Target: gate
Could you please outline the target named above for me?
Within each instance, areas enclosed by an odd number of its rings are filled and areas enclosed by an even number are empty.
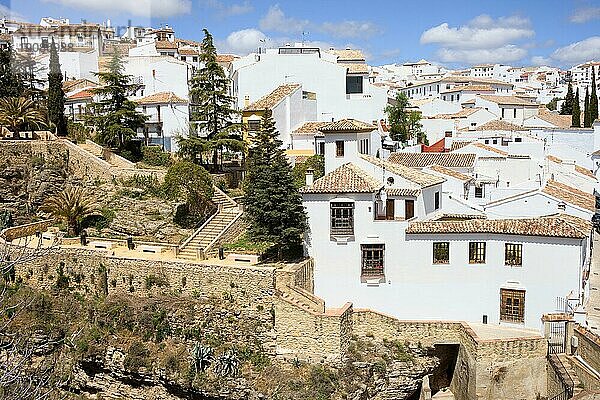
[[[548,341],[548,352],[551,354],[558,354],[565,353],[566,349],[566,321],[558,321],[554,322],[550,322],[550,329]]]

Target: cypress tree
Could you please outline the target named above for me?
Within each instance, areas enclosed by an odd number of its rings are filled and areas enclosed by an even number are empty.
[[[15,53],[10,45],[8,48],[4,49],[0,48],[0,98],[13,97],[18,97],[24,94],[25,90],[25,86],[23,81],[17,71],[16,64]]]
[[[115,53],[108,64],[108,71],[96,73],[103,86],[92,91],[100,97],[100,101],[90,104],[92,114],[86,117],[86,122],[96,127],[96,140],[104,146],[123,149],[124,145],[137,135],[137,129],[143,127],[147,117],[136,111],[136,104],[128,99],[135,91],[135,85],[130,84],[131,76],[124,74],[124,65],[120,55]]]
[[[598,98],[596,88],[595,69],[592,65],[592,87],[590,95],[590,125],[597,119],[599,115],[598,104]]]
[[[207,29],[203,30],[205,36],[201,44],[200,62],[204,65],[191,78],[189,84],[190,89],[189,94],[191,106],[191,120],[195,122],[199,132],[204,133],[208,140],[208,148],[213,151],[213,168],[217,169],[218,151],[224,148],[230,148],[238,151],[244,148],[241,138],[241,126],[237,121],[239,114],[233,107],[234,98],[228,94],[230,81],[225,74],[224,69],[217,63],[217,52],[213,42],[213,38]],[[180,146],[186,147],[185,139],[179,139]]]
[[[60,66],[57,48],[53,38],[52,40],[50,50],[50,58],[48,79],[49,83],[48,96],[48,116],[51,123],[55,125],[57,136],[67,136],[67,125],[64,113],[65,96],[62,85],[63,77]]]
[[[573,108],[574,96],[571,83],[569,83],[568,86],[568,90],[563,103],[561,106],[560,114],[565,115],[572,115],[573,111]]]
[[[589,92],[587,86],[586,88],[586,92],[584,102],[584,127],[586,128],[591,127],[590,116]]]
[[[579,89],[580,88],[577,88],[575,97],[573,105],[572,122],[571,126],[574,127],[580,127],[581,125],[580,116],[581,112],[580,108]]]
[[[276,129],[270,110],[263,117],[260,131],[252,139],[252,145],[249,150],[247,176],[244,186],[245,190],[244,202],[248,221],[250,225],[248,232],[253,239],[277,244],[279,258],[289,258],[294,257],[293,250],[299,249],[302,241],[301,237],[307,228],[307,219],[302,200],[293,178],[292,169],[281,147],[282,143],[278,138],[279,134]]]

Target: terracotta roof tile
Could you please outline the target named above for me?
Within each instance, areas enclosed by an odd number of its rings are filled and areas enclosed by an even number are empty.
[[[436,175],[423,172],[417,169],[408,167],[403,165],[383,160],[372,156],[364,155],[359,155],[362,159],[380,168],[385,169],[414,183],[422,187],[422,188],[444,183],[445,179]]]
[[[305,186],[299,190],[302,193],[371,193],[381,188],[383,184],[358,167],[351,163],[347,163],[330,172],[330,173],[316,180],[312,186]]]
[[[144,105],[159,104],[184,104],[188,103],[188,100],[183,99],[177,96],[171,92],[159,92],[161,93],[156,93],[135,101],[136,103]]]
[[[457,150],[470,144],[471,143],[473,142],[469,141],[453,141],[450,150],[451,152]]]
[[[333,122],[331,122],[321,127],[319,130],[324,133],[349,132],[370,132],[377,129],[375,126],[364,122],[353,119],[343,119]]]
[[[68,97],[69,100],[78,100],[89,99],[93,98],[94,94],[92,90],[88,89],[85,89],[73,94],[69,96]]]
[[[475,129],[477,131],[485,131],[489,130],[502,131],[522,131],[530,129],[511,123],[505,120],[493,120],[485,123],[485,124],[477,126]]]
[[[165,41],[156,41],[155,44],[156,49],[166,50],[167,49],[172,50],[176,50],[178,47],[177,43],[164,40]]]
[[[216,61],[219,62],[231,62],[235,60],[236,58],[240,58],[239,57],[234,55],[228,54],[218,54],[216,57]]]
[[[306,122],[294,130],[293,133],[298,134],[315,134],[319,133],[319,129],[325,125],[329,123],[328,122],[324,122],[313,121],[309,122]]]
[[[548,111],[545,107],[541,108],[537,116],[539,118],[559,128],[570,128],[572,123],[572,115],[562,115]]]
[[[469,168],[474,166],[476,155],[474,154],[452,153],[409,153],[397,152],[390,155],[388,159],[391,163],[404,165],[408,167],[421,168],[433,165],[439,165],[448,168]]]
[[[432,170],[462,181],[469,181],[473,179],[473,178],[467,175],[439,165],[433,165],[429,167],[428,168]]]
[[[198,56],[199,54],[198,50],[194,49],[190,49],[180,48],[179,47],[178,52],[180,55],[189,56]]]
[[[274,108],[278,104],[287,96],[291,95],[294,91],[301,87],[299,84],[286,84],[278,87],[270,93],[264,96],[255,102],[251,104],[244,108],[244,111],[261,111]]]
[[[447,90],[441,93],[447,93],[465,91],[472,91],[481,92],[486,91],[491,92],[495,92],[495,89],[493,88],[489,85],[478,85],[469,84],[465,85],[462,85],[456,86],[451,89]]]
[[[591,211],[595,211],[595,196],[591,194],[550,179],[542,190],[542,192],[566,202]]]
[[[537,107],[538,105],[535,103],[530,102],[518,97],[514,96],[508,96],[486,95],[480,95],[479,97],[486,100],[502,105],[514,105],[533,106]]]
[[[482,109],[482,108],[475,107],[473,108],[464,108],[461,110],[455,113],[449,114],[438,114],[432,117],[434,119],[448,119],[465,118],[478,111]]]
[[[365,74],[369,73],[369,68],[367,64],[351,63],[338,63],[338,65],[340,65],[346,68],[349,74]]]
[[[575,171],[586,176],[595,180],[597,180],[596,176],[590,170],[578,165],[575,165]],[[560,164],[562,164],[563,160],[557,157],[550,155],[549,154],[546,158],[550,161]]]
[[[534,218],[490,220],[488,219],[475,219],[460,221],[423,221],[410,223],[405,234],[463,234],[467,233],[484,234],[501,234],[527,236],[574,238],[580,239],[586,237],[590,234],[591,224],[586,220],[576,217],[564,214],[554,215]]]
[[[345,61],[364,61],[365,57],[361,50],[346,49],[340,50],[329,50],[328,52],[337,56],[338,58],[338,62]]]
[[[472,145],[479,148],[492,152],[493,152],[502,156],[507,156],[510,154],[507,152],[479,142],[473,142]]]
[[[414,197],[418,197],[418,196],[421,192],[421,191],[417,189],[399,188],[388,188],[384,191],[386,191],[387,195],[392,196]]]

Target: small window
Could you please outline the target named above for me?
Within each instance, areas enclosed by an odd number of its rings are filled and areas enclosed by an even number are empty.
[[[248,131],[251,132],[256,132],[260,131],[260,120],[249,120],[248,123]]]
[[[485,140],[484,141],[485,144],[489,144],[489,140],[487,139]]]
[[[449,242],[433,242],[433,264],[449,264]]]
[[[517,118],[517,109],[515,109],[517,108],[513,109],[513,118]]]
[[[483,198],[484,196],[483,186],[476,186],[475,189],[475,198]]]
[[[368,244],[364,245],[361,245],[362,258],[361,261],[361,276],[380,276],[384,275],[384,244]]]
[[[363,77],[361,76],[347,76],[346,79],[346,94],[358,94],[363,93]]]
[[[354,205],[352,202],[331,202],[331,235],[353,235],[354,233],[353,215]]]
[[[486,256],[486,242],[469,242],[469,264],[484,264]]]
[[[498,142],[498,140],[497,139],[493,139],[492,143],[495,144],[499,143]]]
[[[440,192],[436,192],[434,196],[434,206],[435,210],[438,210],[440,207]]]
[[[518,137],[513,140],[516,142],[522,142],[522,138]]]
[[[505,246],[505,265],[510,266],[522,266],[522,244],[518,244],[506,243]]]
[[[524,323],[525,319],[524,317],[525,303],[525,290],[504,289],[500,289],[500,320],[506,322]]]
[[[320,142],[318,145],[318,154],[323,156],[325,153],[325,144],[324,142]]]
[[[335,142],[336,146],[336,157],[344,157],[344,141],[337,141]]]

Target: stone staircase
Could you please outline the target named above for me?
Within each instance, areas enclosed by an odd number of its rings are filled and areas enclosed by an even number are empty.
[[[240,218],[242,214],[237,203],[216,187],[214,187],[214,192],[212,200],[218,207],[218,211],[207,221],[190,237],[179,248],[177,257],[182,259],[191,260],[196,260],[204,257],[211,249],[217,241],[236,220]]]
[[[280,288],[280,296],[287,301],[295,305],[300,308],[313,312],[318,313],[325,313],[325,305],[324,301],[308,292],[304,293],[305,291],[295,287],[294,288],[286,287],[284,288]]]
[[[576,396],[583,391],[582,385],[580,380],[577,375],[572,365],[571,356],[562,353],[560,354],[550,354],[550,360],[553,365],[562,365],[564,369],[561,368],[555,369],[556,373],[560,376],[561,380],[568,383],[573,382],[573,396]]]

